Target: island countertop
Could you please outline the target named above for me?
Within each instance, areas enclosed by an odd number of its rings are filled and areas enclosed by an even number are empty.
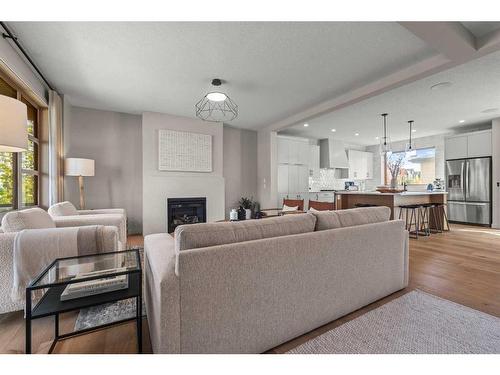
[[[335,194],[346,194],[353,195],[351,194],[360,195],[370,195],[379,196],[383,195],[390,196],[396,195],[403,196],[409,196],[430,195],[434,195],[449,194],[445,191],[434,191],[430,192],[426,191],[418,192],[420,191],[412,191],[393,193],[384,193],[376,191],[336,191]]]
[[[426,191],[415,191],[395,193],[383,193],[375,191],[337,191],[335,201],[337,209],[346,209],[369,205],[378,206],[388,206],[391,210],[391,219],[399,217],[400,206],[406,205],[423,204],[445,204],[447,200],[447,191],[434,191],[430,192]]]

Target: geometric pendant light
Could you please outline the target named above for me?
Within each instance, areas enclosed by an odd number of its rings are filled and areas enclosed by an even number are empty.
[[[217,78],[212,80],[212,85],[214,86],[214,90],[208,93],[195,105],[196,111],[196,116],[201,119],[206,121],[221,122],[227,122],[236,118],[238,114],[238,106],[230,99],[228,95],[220,91],[219,88],[223,81]]]

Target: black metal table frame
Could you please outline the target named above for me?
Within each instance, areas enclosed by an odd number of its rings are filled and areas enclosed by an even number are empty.
[[[49,316],[54,316],[54,339],[49,349],[50,355],[58,341],[126,322],[136,320],[137,344],[138,353],[142,353],[142,269],[140,259],[139,249],[133,249],[114,252],[101,253],[61,258],[57,258],[48,266],[41,273],[37,278],[30,283],[26,289],[26,305],[25,309],[26,313],[25,322],[25,354],[31,354],[32,334],[32,321],[38,319]],[[32,293],[34,290],[55,288],[56,287],[63,287],[80,281],[69,281],[52,283],[40,286],[35,286],[58,261],[62,260],[82,258],[93,256],[99,256],[109,254],[117,254],[126,252],[136,252],[138,268],[137,269],[114,273],[111,276],[130,275],[136,275],[137,292],[132,294],[128,293],[134,287],[130,285],[131,277],[129,277],[129,284],[127,289],[114,292],[109,292],[91,296],[70,300],[72,302],[77,300],[81,303],[76,307],[69,307],[65,309],[51,311],[33,316],[31,312],[36,311],[37,307],[41,305],[48,293],[48,291],[43,295],[32,310]],[[59,334],[59,315],[63,313],[123,300],[131,298],[135,298],[136,302],[136,316],[111,322],[93,327],[83,329],[64,334]],[[99,279],[103,276],[97,276],[84,279],[86,281]],[[117,299],[117,294],[124,296]],[[97,299],[100,301],[92,302]]]

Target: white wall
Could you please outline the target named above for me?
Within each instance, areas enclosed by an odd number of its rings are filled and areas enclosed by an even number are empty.
[[[258,171],[258,199],[263,209],[276,207],[278,199],[277,182],[278,167],[277,158],[277,133],[266,129],[262,129],[257,133]]]
[[[142,165],[141,116],[91,109],[70,106],[65,99],[64,128],[64,139],[65,157],[78,157],[95,159],[95,177],[84,177],[86,204],[86,208],[123,208],[127,209],[129,233],[133,234],[142,232]],[[79,202],[79,191],[76,177],[65,177],[64,191],[65,199],[71,201],[77,206]]]
[[[225,181],[225,216],[228,220],[230,208],[238,208],[238,201],[242,196],[251,197],[258,201],[257,186],[257,132],[249,130],[239,129],[224,125],[223,132],[223,173]]]
[[[224,219],[225,203],[223,168],[223,124],[215,123],[165,114],[147,112],[142,115],[143,172],[143,235],[167,231],[166,209],[167,198],[200,197],[207,197],[207,221],[211,222]],[[213,173],[178,172],[158,171],[158,129],[165,129],[206,134],[212,135],[212,159]]]
[[[18,53],[16,48],[11,45],[6,39],[0,37],[0,60],[6,65],[23,81],[41,98],[43,98],[48,104],[48,91],[40,78],[34,73],[30,64],[26,62],[24,58]]]
[[[500,118],[492,120],[492,190],[492,227],[495,228],[500,229],[500,187],[497,185],[500,184]]]

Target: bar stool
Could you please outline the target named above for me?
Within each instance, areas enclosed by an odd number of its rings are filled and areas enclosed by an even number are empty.
[[[420,232],[422,232],[424,236],[430,236],[431,232],[430,225],[430,209],[432,205],[430,204],[421,204],[419,208],[420,216]]]
[[[434,206],[435,216],[436,216],[435,220],[437,224],[439,227],[440,233],[444,231],[450,231],[450,226],[447,215],[447,205],[444,203],[435,203]]]
[[[405,205],[399,206],[400,210],[399,219],[402,219],[404,214],[405,222],[405,227],[408,231],[410,235],[413,235],[415,239],[418,239],[420,224],[420,209],[421,205],[416,204],[414,205]],[[411,231],[412,224],[415,228],[415,231]]]

